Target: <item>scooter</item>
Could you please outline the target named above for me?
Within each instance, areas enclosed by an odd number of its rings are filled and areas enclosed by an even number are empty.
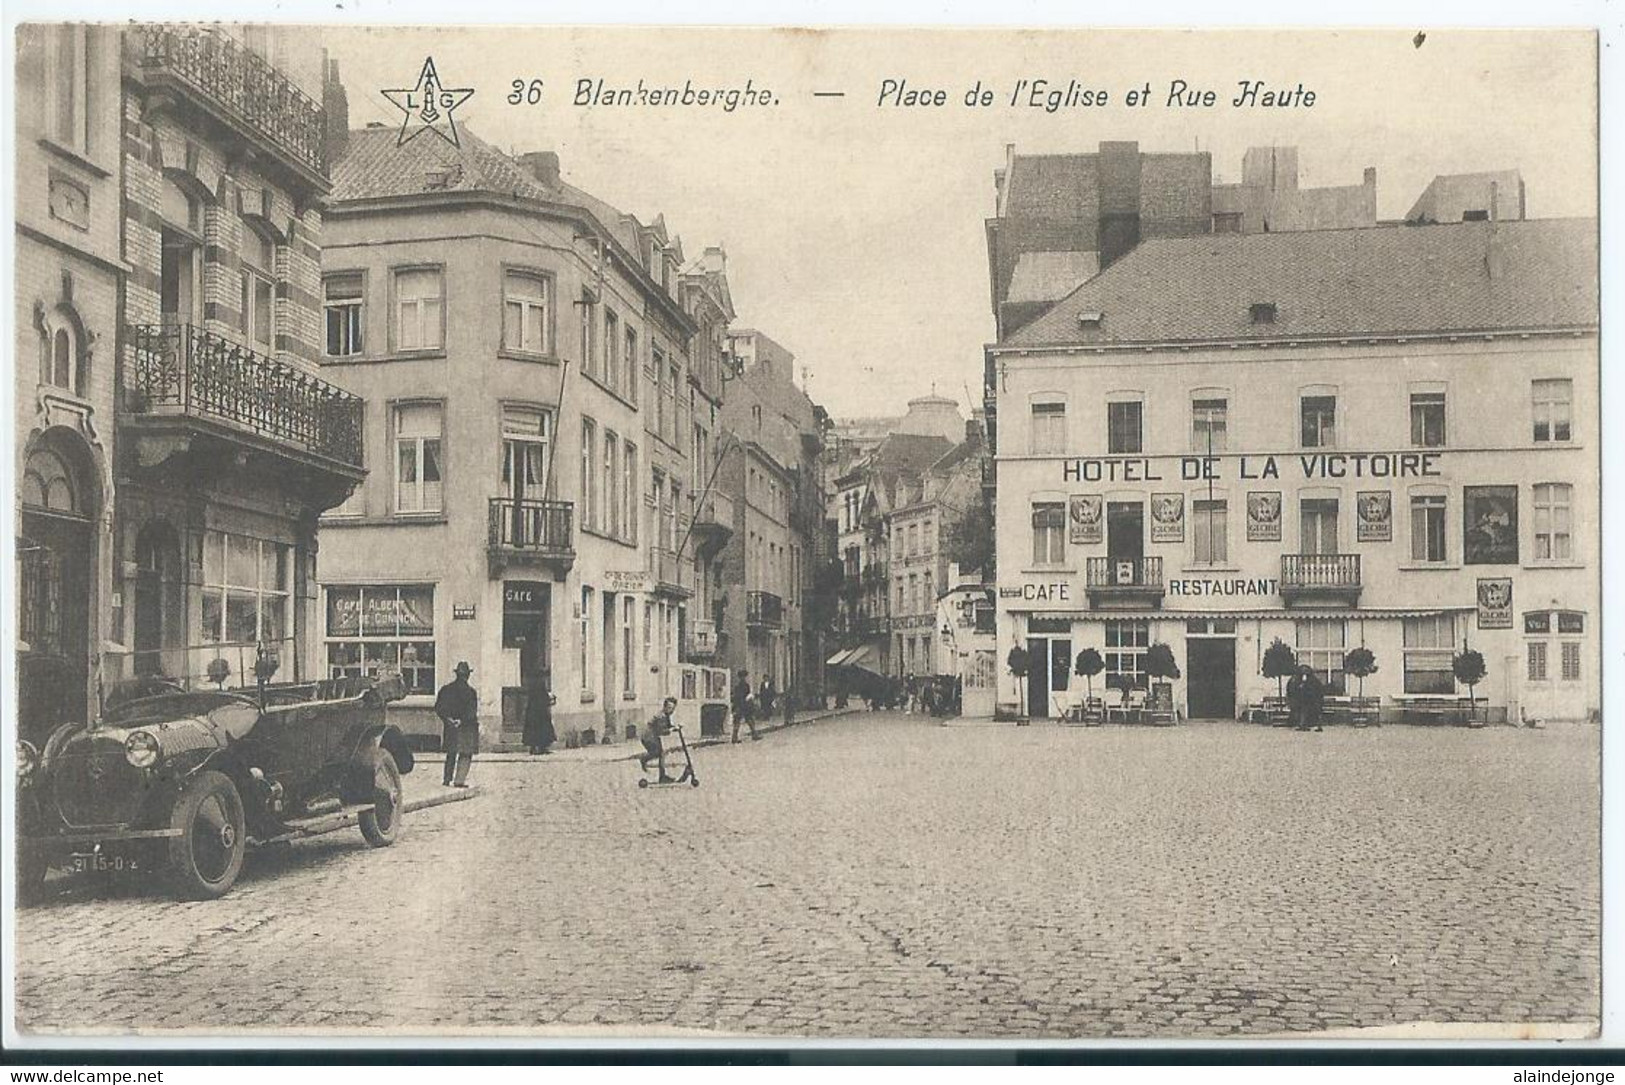
[[[647,768],[644,769],[645,775],[638,780],[639,789],[672,787],[680,786],[686,783],[695,788],[700,787],[700,782],[694,770],[692,759],[683,730],[680,726],[673,726],[672,730],[678,736],[681,750],[685,759],[685,767],[681,775],[673,779],[651,781],[647,775]]]

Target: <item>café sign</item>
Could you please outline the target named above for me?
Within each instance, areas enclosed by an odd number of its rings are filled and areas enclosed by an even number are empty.
[[[1072,598],[1070,593],[1071,585],[1068,581],[1053,581],[1049,582],[1029,582],[1018,585],[999,586],[998,593],[1001,599],[1019,600],[1030,603],[1070,603]]]

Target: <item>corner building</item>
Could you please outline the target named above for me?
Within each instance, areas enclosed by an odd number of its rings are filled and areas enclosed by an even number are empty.
[[[726,289],[701,267],[685,280],[681,248],[660,220],[645,224],[562,180],[556,155],[541,151],[510,158],[462,127],[458,147],[430,132],[401,144],[393,127],[352,130],[334,168],[322,281],[326,321],[325,374],[365,400],[365,484],[323,520],[323,650],[330,675],[400,669],[410,694],[394,711],[410,733],[438,735],[433,696],[459,659],[471,662],[486,744],[517,744],[530,691],[544,680],[555,695],[554,722],[561,742],[619,739],[681,684],[678,672],[690,600],[714,594],[708,532],[694,532],[694,457],[714,458]],[[706,288],[725,301],[700,305]]]
[[[1083,691],[1070,663],[1087,646],[1102,652],[1109,686],[1146,688],[1146,648],[1168,643],[1180,668],[1174,706],[1188,718],[1233,718],[1278,686],[1261,674],[1264,650],[1279,637],[1337,693],[1362,692],[1343,664],[1348,649],[1366,645],[1380,668],[1362,684],[1389,719],[1470,691],[1453,678],[1451,658],[1467,646],[1483,653],[1488,673],[1473,692],[1494,720],[1585,718],[1599,709],[1600,548],[1596,224],[1590,220],[1534,220],[1148,240],[989,351],[989,374],[1001,408],[997,496],[999,704],[1043,717]],[[1003,661],[1015,644],[1031,650],[1032,672],[1020,685]]]

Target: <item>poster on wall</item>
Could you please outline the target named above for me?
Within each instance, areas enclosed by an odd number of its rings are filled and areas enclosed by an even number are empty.
[[[1151,498],[1151,542],[1184,542],[1184,495],[1177,493],[1154,493]]]
[[[1252,542],[1279,542],[1282,538],[1282,494],[1278,491],[1268,492],[1249,492],[1247,496],[1247,541]]]
[[[1513,582],[1511,578],[1479,578],[1477,582],[1477,625],[1480,630],[1512,629],[1513,625]]]
[[[1393,536],[1392,494],[1386,491],[1360,492],[1356,500],[1357,518],[1357,540],[1361,542],[1390,542]]]
[[[1070,500],[1069,521],[1069,544],[1099,544],[1103,537],[1103,503],[1100,495],[1073,495]]]
[[[1519,559],[1518,530],[1518,499],[1516,486],[1468,486],[1463,488],[1464,522],[1464,564],[1516,564]]]

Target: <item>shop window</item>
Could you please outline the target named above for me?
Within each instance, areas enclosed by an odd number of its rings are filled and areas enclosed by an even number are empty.
[[[283,544],[215,531],[205,533],[201,609],[202,643],[230,645],[278,645],[292,639],[289,605],[290,588],[289,547]],[[284,653],[283,664],[292,664]]]
[[[1581,677],[1581,645],[1576,642],[1562,642],[1561,647],[1561,680],[1565,682],[1578,682]]]
[[[552,350],[551,282],[545,276],[509,270],[504,275],[504,314],[502,338],[503,346],[508,350],[533,354],[550,354]]]
[[[395,407],[396,479],[396,512],[409,514],[440,512],[443,503],[442,409],[440,404],[408,404]]]
[[[1109,621],[1105,623],[1104,638],[1107,688],[1124,689],[1149,689],[1149,678],[1145,668],[1145,657],[1150,641],[1149,622]]]
[[[1454,694],[1455,686],[1452,664],[1454,648],[1454,620],[1449,614],[1403,619],[1403,640],[1404,692],[1408,694]]]
[[[324,280],[324,308],[326,327],[326,354],[331,357],[348,357],[363,354],[363,276],[358,272],[327,276]]]
[[[328,586],[325,632],[327,666],[329,677],[377,676],[383,673],[399,673],[409,694],[432,695],[436,689],[433,585]]]
[[[1346,651],[1346,622],[1341,619],[1305,619],[1296,621],[1296,653],[1298,662],[1309,666],[1320,677],[1328,694],[1342,694],[1345,690],[1343,662]]]
[[[1533,682],[1545,682],[1548,676],[1547,659],[1547,643],[1543,641],[1532,641],[1527,644],[1527,680]]]
[[[1532,381],[1533,419],[1533,440],[1538,443],[1570,441],[1572,433],[1573,388],[1571,379],[1541,379]]]

